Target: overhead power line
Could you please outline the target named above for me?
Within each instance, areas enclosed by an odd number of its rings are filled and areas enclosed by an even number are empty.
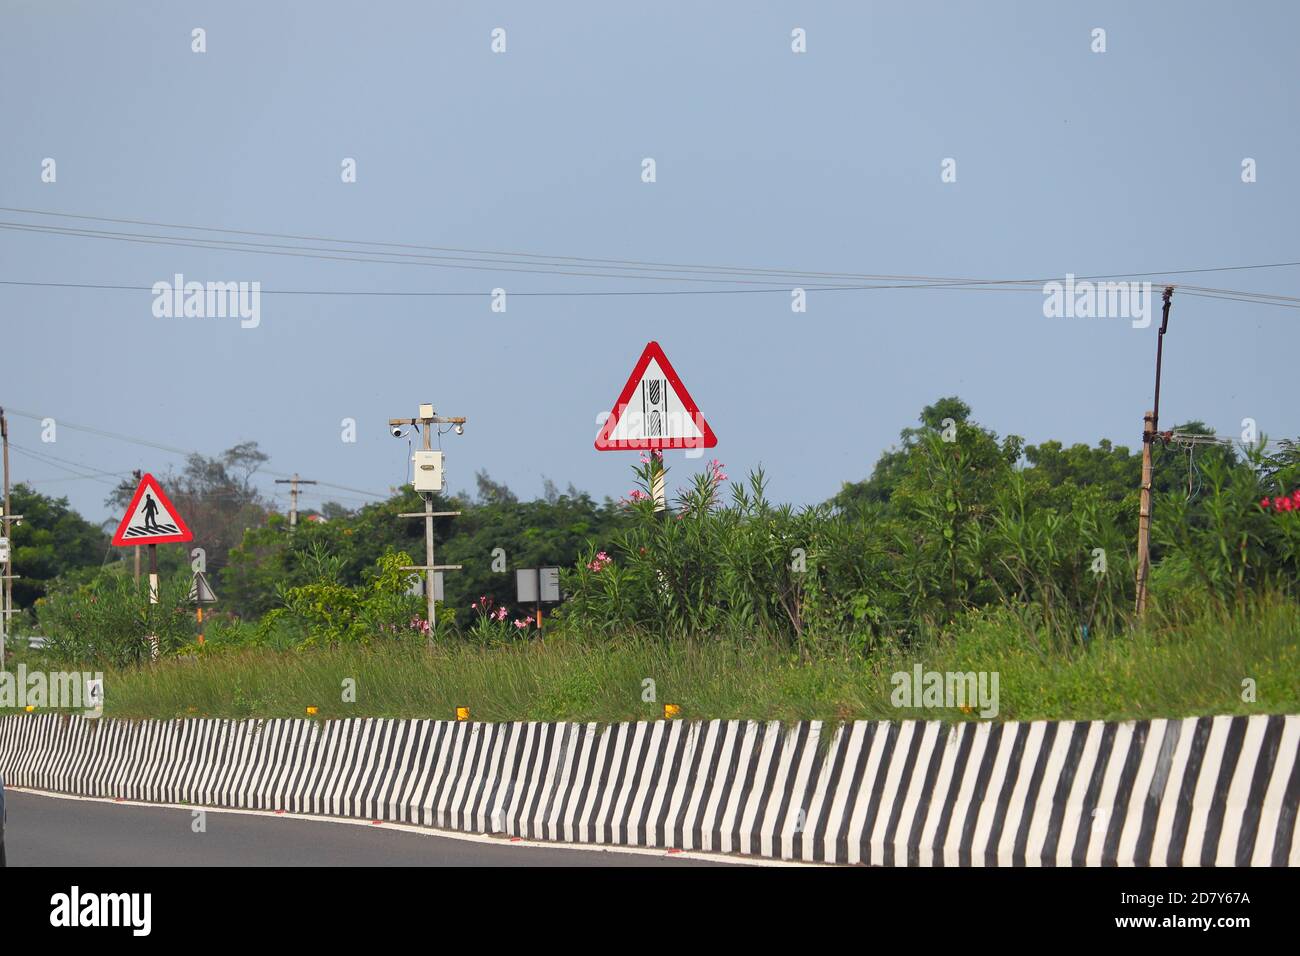
[[[869,289],[927,288],[994,289],[1001,291],[1041,291],[1041,285],[1061,278],[981,278],[794,270],[708,265],[487,250],[234,229],[112,217],[92,216],[3,206],[0,210],[28,215],[145,226],[168,229],[334,244],[342,249],[185,236],[172,236],[26,223],[0,222],[0,228],[78,238],[90,238],[227,251],[379,264],[422,265],[445,269],[520,272],[550,276],[775,287],[738,289],[519,291],[512,295],[574,296],[726,294],[769,291],[787,292],[793,284],[809,291],[855,291]],[[1282,268],[1300,266],[1300,261],[1186,269],[1076,276],[1077,282]],[[1178,289],[1205,297],[1281,305],[1300,304],[1300,297],[1179,285]],[[350,290],[264,290],[267,294],[338,295],[486,296],[491,293],[439,291],[417,292]],[[10,280],[0,284],[138,290],[145,287],[84,283],[41,283]],[[419,253],[386,251],[395,249],[424,250]]]
[[[601,268],[620,266],[657,271],[681,270],[758,275],[797,276],[826,279],[879,280],[903,280],[927,282],[1021,281],[1036,282],[1049,280],[981,280],[925,275],[882,274],[708,265],[633,259],[609,258],[479,249],[373,240],[356,240],[322,236],[249,230],[164,222],[141,219],[95,216],[26,208],[0,206],[0,211],[31,215],[202,232],[349,245],[422,250],[494,257],[545,260],[589,264],[601,264]],[[1267,269],[1300,266],[1300,261],[1140,272],[1082,278],[1121,278]]]
[[[48,460],[52,463],[58,463],[110,478],[119,479],[130,476],[130,472],[113,472],[102,470],[90,465],[57,456],[45,450],[31,449],[20,446],[11,441],[11,447],[24,451],[26,454]]]
[[[120,477],[112,473],[99,471],[79,464],[74,467],[61,463],[62,460],[39,453],[32,449],[26,448],[11,441],[9,446],[19,453],[36,461],[56,468],[68,473],[72,477],[60,479],[41,479],[42,481],[57,480],[90,480],[104,483],[110,485],[115,485],[120,481]]]
[[[589,290],[509,291],[511,297],[577,297],[683,295],[724,295],[766,293],[789,294],[791,285],[775,288],[658,290]],[[343,290],[284,290],[262,289],[262,295],[436,297],[490,297],[494,293],[484,290],[469,291]],[[801,287],[811,291],[824,292],[902,289],[946,289],[966,291],[1025,292],[1042,292],[1030,286],[968,286],[949,283],[859,286],[813,286]],[[118,291],[153,291],[153,286],[100,283],[69,283],[28,280],[0,280],[0,285],[92,289]]]
[[[72,429],[105,438],[152,448],[187,457],[194,456],[205,457],[200,452],[145,439],[69,422],[61,418],[56,418],[59,427]],[[353,487],[319,480],[319,485],[357,493],[374,499],[385,500],[391,496]],[[29,419],[40,421],[47,417],[32,412],[11,408],[7,409],[14,414]],[[293,476],[268,469],[260,469],[272,477],[289,478]],[[113,474],[108,471],[102,474]]]
[[[604,297],[730,295],[788,293],[789,287],[752,289],[629,290],[515,291],[508,293],[513,297]],[[399,290],[260,289],[262,295],[366,297],[444,297],[487,298],[494,294],[488,291]],[[1028,284],[970,286],[945,283],[863,286],[807,287],[808,291],[817,293],[913,289],[937,291],[1042,293],[1041,289]],[[1181,295],[1295,309],[1300,307],[1300,298],[1273,296],[1229,290],[1202,290],[1198,287],[1175,286]],[[0,285],[111,291],[153,292],[152,286],[77,282],[54,282],[30,280],[0,280]]]
[[[628,279],[708,283],[729,283],[789,287],[789,281],[732,277],[702,277],[695,274],[659,275],[645,269],[635,273],[582,271],[552,267],[532,268],[505,260],[477,260],[491,264],[470,265],[473,260],[439,261],[439,257],[419,256],[401,253],[375,253],[365,250],[340,249],[336,250],[317,247],[262,243],[110,232],[16,223],[0,221],[0,229],[81,238],[120,241],[151,245],[159,245],[337,261],[347,261],[373,264],[419,266],[448,269],[495,272],[502,271],[564,277]]]

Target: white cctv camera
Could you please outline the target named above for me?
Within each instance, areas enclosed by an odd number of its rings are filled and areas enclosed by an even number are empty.
[[[461,424],[456,424],[454,428],[456,435],[463,435],[464,431],[464,426]]]
[[[393,437],[398,438],[403,437],[403,431],[401,427],[397,425],[393,425],[389,427]]]

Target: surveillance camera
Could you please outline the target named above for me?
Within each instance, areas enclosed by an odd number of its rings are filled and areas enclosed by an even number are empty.
[[[393,437],[398,438],[403,437],[403,431],[401,427],[397,425],[394,425],[389,428]]]
[[[464,431],[464,426],[461,424],[456,424],[454,430],[457,435],[463,435]]]

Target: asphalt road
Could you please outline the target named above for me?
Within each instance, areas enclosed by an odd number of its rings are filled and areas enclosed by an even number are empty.
[[[711,861],[656,855],[593,851],[462,840],[429,833],[276,816],[207,811],[205,833],[192,833],[192,810],[65,799],[10,790],[6,794],[8,817],[6,844],[8,866],[203,866],[207,867],[292,866],[315,867],[360,866],[717,866]]]

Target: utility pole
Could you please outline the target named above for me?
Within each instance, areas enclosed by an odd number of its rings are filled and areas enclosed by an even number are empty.
[[[4,670],[7,638],[12,631],[10,623],[16,613],[13,607],[12,584],[14,578],[12,556],[12,528],[21,523],[23,515],[12,514],[10,495],[10,483],[8,426],[3,407],[0,407],[0,443],[3,447],[2,458],[3,482],[3,506],[0,510],[0,549],[3,553],[3,561],[0,567],[3,573],[0,577],[0,671]]]
[[[423,570],[425,574],[425,590],[429,646],[433,645],[436,629],[435,573],[447,570],[461,570],[461,565],[439,566],[435,564],[434,529],[434,518],[459,516],[460,512],[433,512],[433,495],[443,489],[443,472],[442,453],[432,448],[432,437],[434,426],[444,424],[452,425],[457,434],[463,434],[465,417],[437,417],[433,405],[421,403],[417,418],[389,420],[390,432],[394,437],[403,437],[403,427],[418,427],[422,434],[422,450],[414,455],[413,488],[424,497],[425,508],[423,512],[401,513],[400,518],[423,518],[425,523],[425,564],[420,566],[404,566],[402,570]]]
[[[141,568],[140,545],[136,545],[133,549],[134,555],[134,580],[137,586],[140,579]],[[142,480],[142,471],[139,469],[134,469],[132,475],[137,488]]]
[[[1153,408],[1144,415],[1142,459],[1142,468],[1137,553],[1136,612],[1139,617],[1144,616],[1147,602],[1147,589],[1150,566],[1150,530],[1152,510],[1152,465],[1153,445],[1158,433],[1158,424],[1162,367],[1163,338],[1167,331],[1173,290],[1173,286],[1166,286],[1163,293],[1162,321],[1158,334]]]
[[[306,484],[315,485],[318,481],[301,479],[296,472],[290,479],[276,479],[275,484],[290,484],[291,505],[290,510],[290,529],[291,533],[296,527],[298,512],[298,506],[299,484]]]
[[[12,612],[12,564],[10,536],[11,524],[16,522],[21,516],[12,515],[10,495],[9,446],[7,421],[3,407],[0,407],[0,442],[3,446],[3,508],[0,512],[0,538],[5,539],[2,589],[0,587],[0,670],[4,670],[6,638],[9,632],[9,622]]]

